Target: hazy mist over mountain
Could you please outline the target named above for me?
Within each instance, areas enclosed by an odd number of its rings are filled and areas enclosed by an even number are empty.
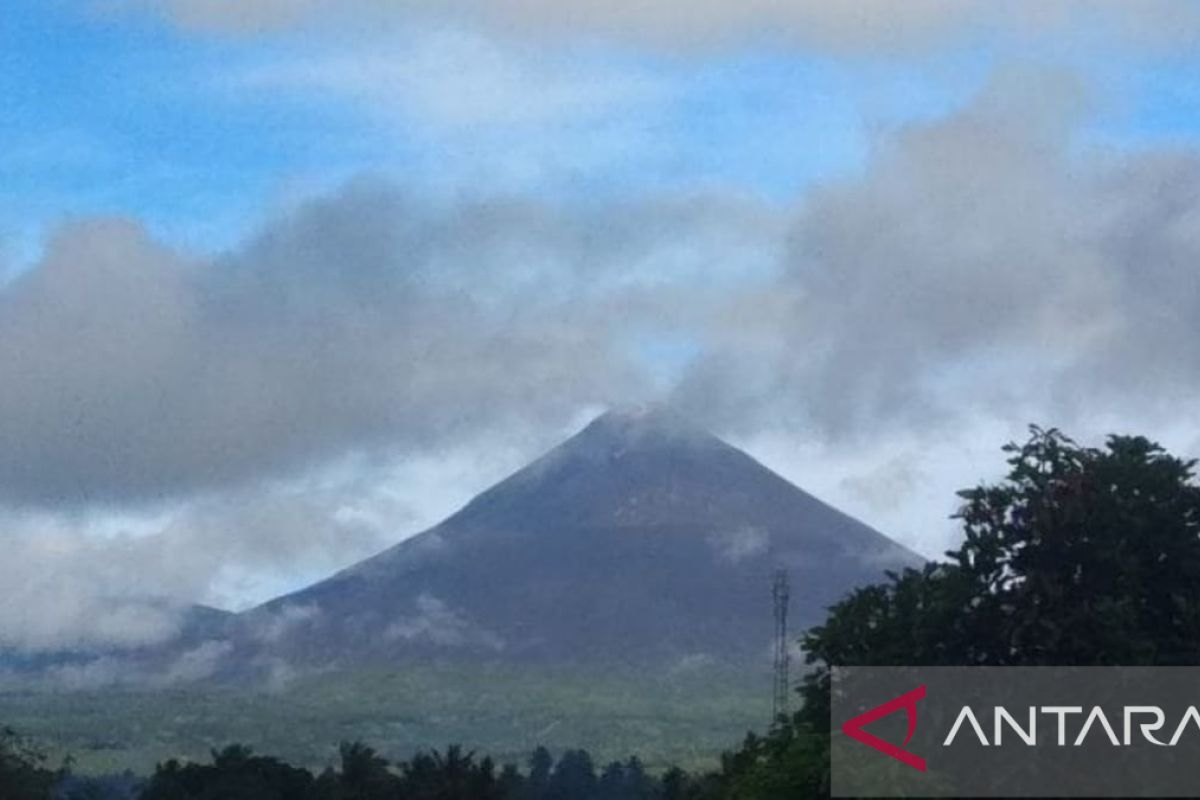
[[[737,450],[668,412],[645,410],[606,413],[567,442],[480,495],[441,524],[331,578],[243,615],[252,628],[274,618],[281,627],[262,650],[289,658],[338,663],[404,659],[431,652],[565,662],[658,662],[696,658],[766,663],[771,643],[770,581],[775,569],[787,568],[793,577],[795,620],[800,627],[818,621],[825,607],[854,587],[879,579],[885,570],[920,565],[919,557],[793,486]]]
[[[675,412],[659,407],[639,407],[606,412],[564,443],[486,491],[438,525],[312,586],[236,616],[200,609],[190,611],[178,637],[157,648],[59,654],[13,665],[50,667],[51,678],[64,663],[92,669],[95,682],[103,684],[106,667],[125,661],[128,670],[110,674],[111,680],[188,681],[253,677],[453,659],[589,665],[626,664],[741,663],[758,673],[767,665],[772,643],[771,579],[777,569],[788,569],[793,587],[792,619],[797,631],[820,620],[825,608],[856,587],[880,580],[886,571],[921,565],[922,559],[881,534],[816,499]]]

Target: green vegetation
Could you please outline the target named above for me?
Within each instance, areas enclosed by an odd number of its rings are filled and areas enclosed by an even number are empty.
[[[1028,443],[1008,446],[1010,471],[1005,482],[962,492],[965,543],[943,562],[894,576],[885,584],[859,589],[833,608],[826,622],[803,638],[812,670],[802,686],[803,708],[763,736],[749,735],[737,751],[724,755],[715,771],[670,771],[648,778],[640,762],[623,761],[599,771],[585,751],[565,752],[555,765],[549,753],[538,750],[523,773],[455,748],[440,754],[425,752],[391,769],[367,747],[345,745],[335,759],[341,767],[318,775],[236,748],[214,753],[212,765],[165,763],[155,773],[144,800],[183,800],[290,797],[336,800],[390,798],[606,800],[610,798],[687,798],[691,800],[777,800],[828,795],[829,667],[835,664],[992,665],[1200,665],[1200,488],[1194,480],[1194,462],[1181,461],[1143,438],[1112,437],[1103,449],[1082,448],[1057,432],[1034,430]],[[477,675],[419,672],[368,677],[350,687],[316,682],[274,699],[245,703],[223,729],[234,738],[255,727],[258,741],[284,735],[284,727],[302,720],[332,739],[342,730],[332,708],[409,742],[432,735],[430,725],[452,723],[499,744],[485,749],[504,754],[532,739],[565,742],[584,737],[597,714],[605,716],[611,746],[636,743],[664,764],[680,753],[700,757],[714,733],[704,722],[725,715],[721,735],[749,718],[732,688],[697,672],[621,694],[617,677],[565,678],[560,683],[496,668],[480,689]],[[161,717],[141,728],[143,738],[176,734],[195,721],[185,694],[171,707],[174,723]],[[74,700],[74,711],[102,731],[103,711]],[[310,764],[315,745],[307,739],[299,744]],[[367,712],[392,697],[396,705]]]
[[[366,740],[392,759],[402,759],[419,750],[455,742],[503,760],[520,760],[541,743],[585,748],[606,761],[636,753],[653,769],[676,763],[691,769],[715,766],[720,750],[770,719],[770,672],[746,674],[708,664],[660,676],[629,670],[522,668],[509,665],[416,665],[392,671],[329,675],[299,681],[276,693],[223,690],[24,692],[0,695],[0,718],[46,745],[56,759],[71,755],[78,771],[94,775],[130,769],[147,775],[158,762],[171,758],[201,759],[229,742],[241,742],[318,771],[336,762],[338,740]]]
[[[234,744],[213,752],[205,762],[183,763],[173,759],[157,766],[152,776],[143,781],[127,775],[83,780],[44,768],[45,757],[7,733],[0,740],[0,796],[7,800],[260,800],[669,800],[685,797],[689,781],[680,770],[668,770],[661,778],[650,774],[637,757],[611,762],[600,770],[585,750],[566,750],[557,760],[543,747],[534,751],[524,772],[513,763],[500,767],[489,757],[479,757],[457,745],[440,751],[421,752],[395,767],[366,744],[345,742],[339,747],[337,765],[317,774],[274,757],[257,755],[250,747]]]
[[[813,797],[828,793],[829,673],[830,665],[1200,665],[1200,486],[1194,481],[1194,462],[1177,459],[1142,437],[1111,437],[1103,449],[1083,448],[1058,432],[1035,429],[1026,444],[1008,446],[1010,472],[1003,483],[961,492],[965,544],[947,554],[949,561],[895,575],[889,583],[859,589],[833,608],[826,623],[804,636],[805,649],[814,668],[802,686],[803,710],[764,737],[750,737],[738,752],[725,758],[714,798]]]

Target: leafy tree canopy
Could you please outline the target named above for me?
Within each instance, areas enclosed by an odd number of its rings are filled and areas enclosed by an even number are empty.
[[[832,665],[1200,665],[1200,488],[1194,478],[1195,461],[1178,459],[1143,437],[1111,436],[1102,448],[1082,447],[1058,431],[1034,428],[1026,443],[1007,445],[1009,472],[1001,483],[960,491],[964,542],[942,562],[890,576],[886,582],[857,590],[831,609],[825,624],[808,632],[803,640],[807,661],[814,666],[801,688],[805,704],[792,720],[782,721],[765,737],[749,737],[739,752],[726,757],[715,796],[755,798],[822,795],[828,791],[829,670]]]

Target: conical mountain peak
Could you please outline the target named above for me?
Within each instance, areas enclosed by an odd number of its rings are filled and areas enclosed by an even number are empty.
[[[769,512],[786,513],[798,498],[815,501],[740,451],[666,406],[640,406],[607,411],[553,450],[479,496],[450,521],[471,523],[466,527],[495,529],[499,521],[524,528],[538,527],[558,535],[581,528],[623,529],[634,526],[665,524],[700,529],[718,521],[731,524]]]
[[[609,452],[651,448],[676,447],[719,446],[723,444],[718,438],[671,408],[657,405],[643,405],[616,408],[601,414],[575,436],[564,443],[561,449],[571,451],[601,450]]]
[[[870,528],[814,498],[671,409],[653,406],[615,409],[601,415],[565,442],[489,489],[435,527],[310,588],[268,604],[258,615],[292,607],[318,610],[295,633],[269,646],[291,658],[312,658],[313,653],[354,653],[356,658],[396,661],[427,655],[606,663],[615,657],[628,662],[667,663],[694,654],[757,664],[771,639],[768,579],[777,568],[792,571],[796,618],[802,625],[817,621],[822,609],[853,587],[882,578],[883,570],[918,565],[921,560]]]
[[[669,406],[658,404],[641,404],[614,407],[595,418],[588,427],[618,431],[631,431],[653,429],[659,430],[676,428],[685,425],[684,417]]]

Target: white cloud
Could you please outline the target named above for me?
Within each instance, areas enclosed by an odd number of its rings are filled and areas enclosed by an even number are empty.
[[[482,21],[513,33],[570,33],[671,46],[691,46],[737,41],[750,37],[844,50],[912,50],[970,39],[982,32],[1050,37],[1089,31],[1112,35],[1137,44],[1192,44],[1200,28],[1200,12],[1190,0],[1022,0],[1003,3],[957,0],[709,0],[703,2],[623,0],[266,0],[250,3],[233,0],[171,0],[152,4],[144,0],[124,0],[123,5],[156,9],[184,26],[208,31],[256,32],[332,18],[369,27],[397,16]]]
[[[452,647],[480,646],[497,651],[504,649],[505,643],[501,637],[480,627],[433,595],[423,593],[415,600],[415,613],[407,617],[403,617],[390,624],[383,633],[384,640],[398,640],[430,643],[441,646]]]
[[[681,88],[673,77],[632,61],[603,58],[589,50],[549,47],[536,51],[459,28],[423,27],[374,35],[361,40],[273,55],[248,67],[234,67],[218,81],[222,91],[248,104],[285,96],[331,108],[350,108],[363,120],[362,135],[385,155],[401,153],[404,174],[424,177],[441,192],[463,191],[477,195],[500,194],[511,189],[568,185],[582,177],[636,169],[638,160],[660,155],[667,146],[655,133],[657,119],[664,128]]]
[[[323,474],[295,483],[264,485],[181,501],[167,510],[119,513],[104,507],[63,512],[31,509],[0,514],[0,547],[6,556],[0,562],[0,648],[31,652],[81,648],[134,648],[174,639],[188,618],[190,604],[199,602],[237,608],[318,578],[376,552],[408,534],[422,521],[392,495],[390,480],[404,472],[382,471],[347,482]],[[294,610],[262,633],[269,638],[277,627],[298,624],[301,610]]]
[[[183,653],[171,663],[162,675],[160,681],[168,685],[201,681],[209,678],[216,674],[222,663],[233,650],[233,645],[225,641],[207,641]]]
[[[305,53],[305,57],[262,65],[230,79],[235,88],[306,90],[320,95],[350,98],[378,116],[395,118],[405,125],[426,125],[438,131],[475,126],[524,128],[547,124],[588,123],[615,111],[649,107],[664,100],[670,89],[649,72],[634,73],[595,59],[573,57],[558,49],[535,53],[503,45],[496,40],[462,30],[441,28],[392,36],[324,54]]]
[[[766,554],[770,547],[770,535],[768,530],[747,526],[732,530],[714,534],[709,537],[709,543],[722,561],[734,564]]]
[[[181,615],[175,592],[191,583],[185,574],[183,587],[171,585],[166,576],[142,575],[132,578],[126,570],[136,564],[149,568],[137,544],[126,540],[104,540],[81,536],[61,522],[14,532],[10,525],[3,538],[4,559],[0,563],[0,584],[4,587],[0,613],[0,647],[31,651],[100,647],[136,647],[169,639],[178,632]]]

